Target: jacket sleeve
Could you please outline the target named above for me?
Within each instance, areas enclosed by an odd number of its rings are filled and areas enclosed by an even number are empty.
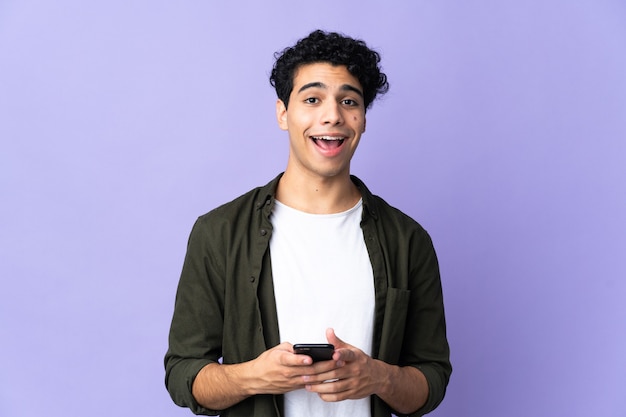
[[[211,243],[212,233],[204,220],[200,218],[195,223],[189,238],[187,250],[176,295],[174,311],[169,334],[169,347],[165,357],[165,384],[173,400],[177,405],[190,408],[194,414],[219,415],[218,410],[209,410],[202,407],[196,402],[191,391],[193,382],[199,371],[209,363],[217,362],[221,356],[222,324],[224,297],[224,285],[223,276],[220,272],[224,268],[219,263]]]
[[[427,232],[422,229],[411,238],[410,247],[411,258],[409,272],[410,299],[406,323],[405,336],[401,356],[401,364],[414,366],[421,370],[427,379],[429,390],[429,395],[425,405],[410,416],[421,416],[435,409],[443,399],[452,370],[450,359],[450,352],[446,334],[446,328],[442,288],[437,257],[431,240]]]

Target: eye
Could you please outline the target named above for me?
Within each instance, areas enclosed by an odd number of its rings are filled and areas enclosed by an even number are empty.
[[[308,98],[307,98],[303,101],[307,104],[315,104],[319,102],[318,98],[310,97]]]
[[[348,106],[355,107],[353,106],[358,106],[358,102],[352,99],[345,99],[341,101]]]

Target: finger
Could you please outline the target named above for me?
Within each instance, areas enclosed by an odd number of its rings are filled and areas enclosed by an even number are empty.
[[[305,366],[312,365],[313,361],[311,357],[307,355],[303,354],[298,354],[292,353],[288,355],[286,355],[286,365],[299,366]]]
[[[335,396],[337,397],[349,391],[349,385],[345,381],[335,380],[325,382],[316,384],[309,384],[305,385],[305,389],[310,392],[314,392],[318,394],[327,396],[325,400],[326,402],[330,396]],[[336,398],[335,401],[339,399],[340,398]]]
[[[348,349],[337,349],[333,357],[339,367],[343,367],[347,362],[351,362],[357,360],[357,354],[354,350]]]
[[[326,331],[326,336],[328,341],[335,346],[335,352],[333,356],[333,360],[337,361],[338,366],[343,366],[347,362],[352,361],[356,359],[356,355],[352,350],[353,347],[342,340],[337,336],[332,328],[328,328]]]
[[[304,365],[308,366],[313,364],[313,360],[307,355],[299,354],[294,354],[293,344],[287,342],[283,342],[275,347],[271,350],[278,350],[283,352],[287,354],[281,354],[280,359],[280,364],[288,366],[300,366]]]
[[[293,346],[291,343],[287,342],[283,342],[273,348],[275,349],[287,351],[293,353]]]
[[[333,328],[329,328],[327,329],[326,330],[326,337],[329,343],[334,345],[336,350],[337,349],[344,347],[348,347],[349,345],[339,338],[335,333],[334,329]]]

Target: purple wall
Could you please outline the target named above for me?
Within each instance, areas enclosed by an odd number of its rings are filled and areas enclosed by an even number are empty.
[[[287,139],[274,120],[275,96],[267,80],[274,53],[318,27],[361,37],[380,51],[392,85],[391,92],[368,113],[368,128],[352,168],[372,189],[422,223],[430,231],[440,255],[454,371],[446,400],[433,417],[626,416],[626,5],[621,0],[417,1],[400,6],[372,1],[265,2],[159,1],[3,1],[0,5],[0,335],[0,416],[189,416],[171,402],[163,384],[162,364],[175,290],[190,227],[198,215],[270,179],[285,167]]]

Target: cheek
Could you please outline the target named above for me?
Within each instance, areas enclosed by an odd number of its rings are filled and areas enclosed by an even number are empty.
[[[361,126],[361,132],[362,134],[365,130],[366,125],[365,120],[357,116],[353,116],[353,122],[356,124],[360,124]]]

